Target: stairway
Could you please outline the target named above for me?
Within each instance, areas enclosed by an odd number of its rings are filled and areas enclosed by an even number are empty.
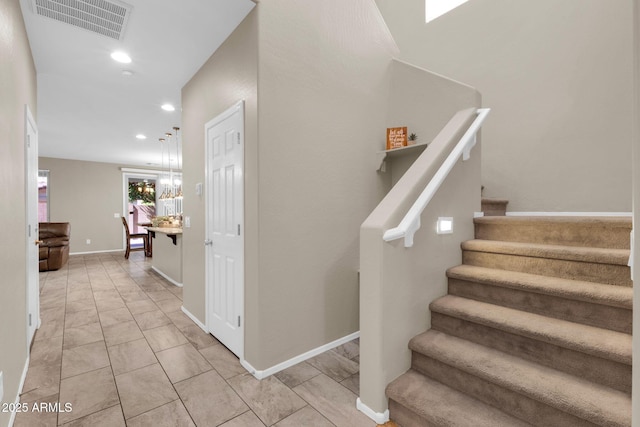
[[[387,386],[391,419],[403,427],[446,426],[631,426],[631,355],[632,285],[628,266],[631,218],[506,217],[505,216],[475,218],[475,240],[462,243],[463,264],[447,270],[449,294],[431,303],[431,329],[413,338],[409,344],[412,354],[411,369]]]

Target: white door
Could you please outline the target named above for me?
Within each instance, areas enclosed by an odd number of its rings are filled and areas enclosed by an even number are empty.
[[[38,242],[39,238],[38,230],[38,135],[36,123],[27,105],[25,111],[25,160],[26,182],[26,202],[27,228],[26,232],[27,246],[27,293],[26,297],[27,305],[27,345],[30,346],[39,323],[39,254]]]
[[[207,328],[215,337],[243,360],[244,338],[243,316],[244,304],[244,239],[243,235],[244,195],[243,167],[244,163],[244,103],[240,102],[205,125],[206,151],[206,240]]]

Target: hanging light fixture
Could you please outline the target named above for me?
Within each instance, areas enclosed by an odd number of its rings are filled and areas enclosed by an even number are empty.
[[[180,162],[180,146],[179,133],[180,127],[173,127],[176,137],[176,156],[177,170],[180,171],[180,178],[176,178],[174,182],[175,184],[175,197],[181,199],[183,198],[182,185],[182,174]]]

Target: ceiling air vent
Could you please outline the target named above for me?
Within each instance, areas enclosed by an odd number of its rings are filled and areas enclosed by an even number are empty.
[[[39,15],[54,19],[120,41],[123,37],[125,27],[132,8],[131,6],[120,2],[100,0],[32,0],[33,10]]]

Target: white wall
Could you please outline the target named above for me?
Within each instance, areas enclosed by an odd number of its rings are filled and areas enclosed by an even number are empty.
[[[600,0],[473,0],[428,24],[424,22],[424,0],[376,0],[386,21],[400,48],[402,59],[476,87],[483,95],[484,105],[492,108],[492,114],[484,130],[483,177],[485,196],[509,199],[509,211],[631,211],[631,89],[632,82],[631,35],[631,2]]]

